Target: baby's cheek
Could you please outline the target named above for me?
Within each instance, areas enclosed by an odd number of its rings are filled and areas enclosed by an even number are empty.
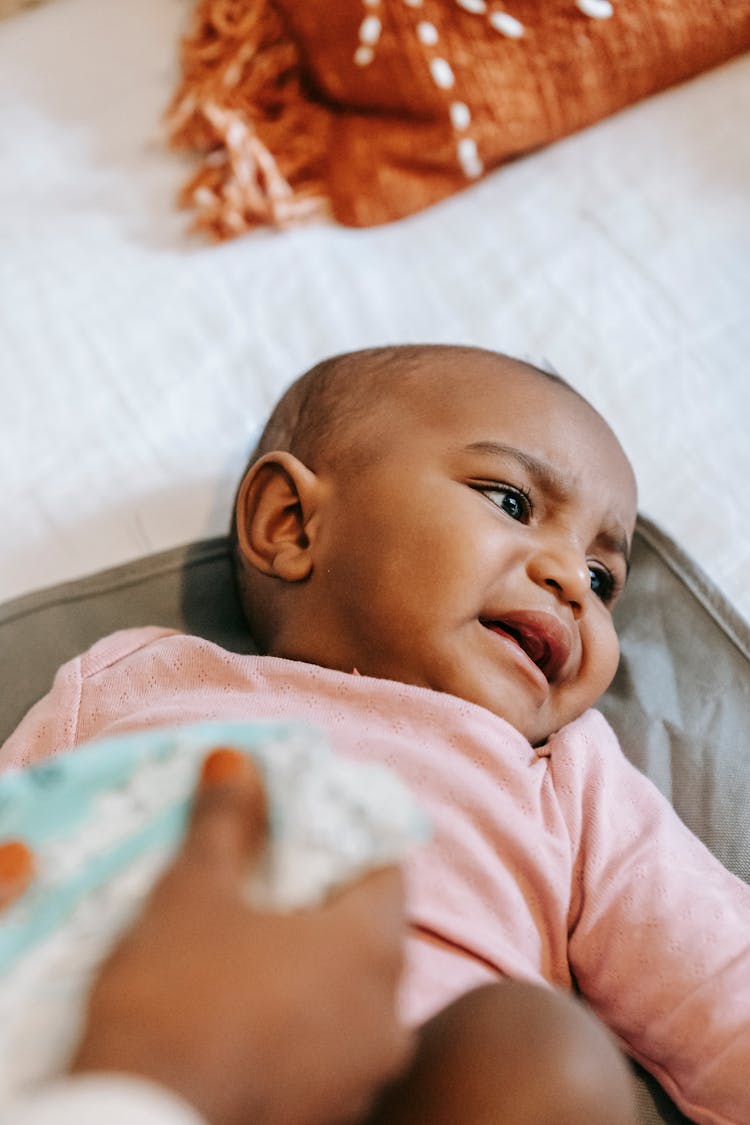
[[[567,699],[570,706],[575,708],[576,714],[566,715],[566,721],[576,718],[585,711],[596,704],[612,682],[619,663],[619,640],[608,614],[607,619],[589,623],[581,636],[583,648],[582,659],[578,674],[573,683],[568,685]]]
[[[605,692],[610,685],[617,671],[620,656],[619,639],[609,616],[597,634],[593,650],[592,673],[592,685],[596,700]]]

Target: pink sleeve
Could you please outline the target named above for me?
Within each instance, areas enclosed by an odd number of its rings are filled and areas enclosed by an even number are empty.
[[[99,641],[86,652],[63,665],[56,673],[51,690],[32,707],[16,729],[0,748],[0,771],[32,765],[58,752],[70,749],[79,742],[78,729],[82,692],[86,678],[100,671],[159,637],[173,634],[173,630],[156,627],[147,627],[120,631]]]
[[[569,961],[580,990],[599,1015],[619,1036],[630,1053],[657,1078],[687,1116],[701,1125],[748,1125],[750,1113],[750,887],[726,870],[686,827],[654,785],[625,759],[610,728],[599,714],[590,713],[578,738],[563,731],[551,748],[551,767],[556,791],[578,855],[569,929]]]

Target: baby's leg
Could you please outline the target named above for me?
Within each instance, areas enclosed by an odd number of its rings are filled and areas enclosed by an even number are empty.
[[[626,1062],[606,1030],[582,1005],[564,994],[520,982],[510,981],[473,990],[439,1013],[420,1030],[415,1060],[403,1079],[387,1090],[366,1125],[546,1125],[635,1125],[636,1119],[630,1073]]]

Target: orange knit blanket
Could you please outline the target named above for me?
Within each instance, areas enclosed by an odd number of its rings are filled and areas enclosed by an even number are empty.
[[[362,227],[401,218],[464,188],[507,159],[557,139],[743,51],[750,47],[750,3],[746,0],[497,0],[199,0],[182,47],[182,78],[166,115],[171,145],[198,155],[198,168],[182,192],[182,203],[194,210],[194,226],[217,239],[233,237],[262,224],[283,227],[332,215],[341,223]]]

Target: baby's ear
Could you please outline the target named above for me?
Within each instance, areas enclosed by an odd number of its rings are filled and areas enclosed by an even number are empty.
[[[238,544],[243,563],[267,575],[293,583],[307,578],[312,571],[312,540],[320,488],[319,478],[291,453],[279,451],[266,454],[249,469],[240,487],[237,499],[236,516]]]

